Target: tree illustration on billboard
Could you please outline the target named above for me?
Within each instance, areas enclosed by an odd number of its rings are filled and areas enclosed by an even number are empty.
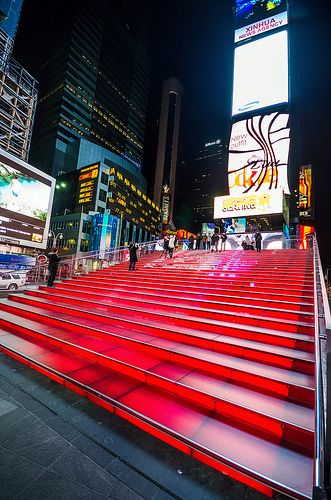
[[[267,115],[261,115],[246,119],[233,124],[231,134],[229,147],[228,174],[229,191],[230,195],[238,195],[258,193],[262,194],[281,189],[289,195],[288,179],[287,172],[290,141],[290,130],[288,126],[289,117],[288,113],[274,113]]]

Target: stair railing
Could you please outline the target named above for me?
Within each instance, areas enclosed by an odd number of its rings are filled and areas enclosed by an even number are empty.
[[[58,269],[56,279],[72,278],[76,276],[84,275],[97,270],[105,269],[129,260],[129,248],[127,246],[109,250],[86,252],[62,257]],[[35,286],[46,283],[47,279],[47,273],[48,263],[37,263],[31,271],[31,275],[28,286]],[[138,257],[156,252],[158,240],[153,241],[138,243]]]
[[[327,500],[330,487],[330,444],[331,422],[329,422],[331,415],[331,381],[329,381],[331,365],[331,320],[330,309],[326,290],[317,241],[314,236],[313,243],[314,284],[315,352],[315,438],[314,463],[314,485],[312,494],[313,500]]]

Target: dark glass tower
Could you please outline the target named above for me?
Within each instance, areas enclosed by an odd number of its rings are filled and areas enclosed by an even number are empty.
[[[115,0],[110,1],[102,0],[73,0],[69,2],[61,0],[56,3],[56,12],[61,14],[55,23],[53,10],[44,8],[38,15],[44,33],[45,47],[40,47],[41,37],[31,37],[26,56],[39,45],[40,56],[35,73],[39,83],[39,97],[30,156],[31,162],[48,173],[56,175],[64,171],[64,160],[67,144],[79,138],[85,138],[106,148],[122,156],[139,166],[143,156],[144,131],[149,85],[149,59],[146,52],[141,12],[137,17],[138,2]],[[26,33],[29,30],[27,22]]]
[[[201,230],[201,224],[214,221],[214,197],[221,193],[225,195],[227,190],[226,181],[226,176],[223,170],[223,163],[224,147],[221,139],[214,139],[204,144],[197,156],[194,169],[193,184],[194,210],[194,228],[197,232]]]

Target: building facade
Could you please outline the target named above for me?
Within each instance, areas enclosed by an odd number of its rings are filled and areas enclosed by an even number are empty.
[[[200,232],[202,224],[214,221],[214,197],[220,193],[226,194],[227,186],[226,174],[223,170],[223,164],[224,148],[222,140],[218,138],[206,142],[199,152],[196,157],[192,181],[193,185],[192,192],[193,196],[194,226],[194,230]]]
[[[43,19],[43,29],[50,29],[45,38],[46,47],[40,51],[39,63],[36,73],[40,86],[39,98],[31,151],[31,161],[40,168],[56,176],[66,171],[65,159],[68,145],[79,138],[84,138],[104,147],[140,167],[143,155],[146,112],[149,88],[149,59],[146,52],[144,38],[138,28],[134,14],[139,5],[132,0],[124,2],[118,0],[110,2],[103,0],[92,2],[85,0],[73,0],[69,2],[58,0],[56,9],[67,13],[55,27],[53,16],[49,15]]]
[[[158,145],[157,152],[155,176],[153,202],[162,208],[162,220],[163,224],[167,224],[173,220],[174,210],[179,144],[181,115],[182,109],[183,89],[177,78],[170,78],[164,82],[163,86],[159,127]]]
[[[107,242],[107,248],[112,248],[124,245],[130,241],[140,242],[149,241],[159,236],[160,232],[160,209],[146,194],[146,181],[139,169],[126,159],[88,141],[81,139],[71,145],[64,163],[69,162],[73,167],[75,160],[77,169],[57,177],[51,224],[52,232],[61,231],[63,238],[58,240],[57,245],[68,253],[95,250],[100,242],[100,228],[103,228],[102,241]],[[52,246],[54,235],[49,238],[48,246]]]

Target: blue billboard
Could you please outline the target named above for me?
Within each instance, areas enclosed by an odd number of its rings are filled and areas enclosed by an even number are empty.
[[[5,31],[6,34],[12,39],[14,39],[17,29],[18,23],[23,2],[23,0],[0,0],[0,28]]]
[[[110,214],[97,214],[93,216],[92,227],[92,246],[91,250],[94,251],[106,252],[110,251],[114,249],[116,245],[116,240],[118,224],[119,219],[115,216]]]

